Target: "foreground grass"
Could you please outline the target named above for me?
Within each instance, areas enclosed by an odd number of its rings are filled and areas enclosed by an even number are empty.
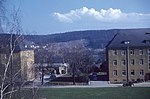
[[[150,99],[150,88],[133,88],[125,87],[127,88],[120,87],[116,87],[118,88],[65,88],[53,89],[55,88],[49,89],[40,89],[38,93],[41,95],[39,96],[45,97],[47,99]]]
[[[114,87],[112,88],[43,88],[39,89],[36,95],[36,98],[34,99],[41,99],[41,97],[48,99],[150,99],[150,88],[146,88],[140,87],[139,88],[135,87]],[[18,95],[13,99],[22,99],[20,98],[27,99],[33,99],[32,95],[33,91],[30,89],[26,89],[22,91],[21,90],[20,94],[16,94]]]

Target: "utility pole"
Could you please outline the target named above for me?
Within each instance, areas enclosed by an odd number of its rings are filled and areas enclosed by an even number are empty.
[[[75,64],[73,64],[73,85],[75,85]]]

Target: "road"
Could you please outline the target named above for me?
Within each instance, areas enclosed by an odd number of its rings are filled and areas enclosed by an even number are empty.
[[[35,84],[33,85],[35,86],[31,85],[25,86],[25,88],[39,87],[40,88],[91,88],[106,87],[122,87],[122,84],[110,84],[106,81],[91,81],[89,85],[66,85],[62,86],[64,85],[49,86],[43,85],[45,86],[41,86],[41,83]],[[144,82],[140,83],[134,83],[134,86],[132,87],[150,87],[150,82]]]

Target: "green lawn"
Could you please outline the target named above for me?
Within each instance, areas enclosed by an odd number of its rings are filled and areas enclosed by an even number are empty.
[[[45,97],[47,98],[45,99],[150,99],[150,88],[132,88],[128,87],[124,88],[122,87],[118,87],[116,88],[65,88],[53,89],[55,88],[51,89],[40,89],[39,91],[39,95]]]
[[[42,99],[40,98],[38,97],[45,97],[47,99],[150,99],[150,88],[144,88],[140,87],[142,88],[130,87],[116,87],[112,88],[47,88],[39,89],[37,96],[39,96],[35,99]],[[32,92],[28,90],[29,91],[23,92],[23,93],[26,97],[22,98],[25,99],[32,99],[30,95]]]

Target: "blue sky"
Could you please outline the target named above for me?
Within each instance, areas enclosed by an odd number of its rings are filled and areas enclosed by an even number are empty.
[[[150,5],[150,0],[7,0],[7,4],[10,10],[13,7],[11,6],[20,7],[21,13],[22,25],[25,31],[36,31],[38,35],[39,34],[47,34],[60,33],[69,31],[88,30],[99,30],[104,29],[125,28],[145,28],[150,27],[150,10],[149,3]]]

